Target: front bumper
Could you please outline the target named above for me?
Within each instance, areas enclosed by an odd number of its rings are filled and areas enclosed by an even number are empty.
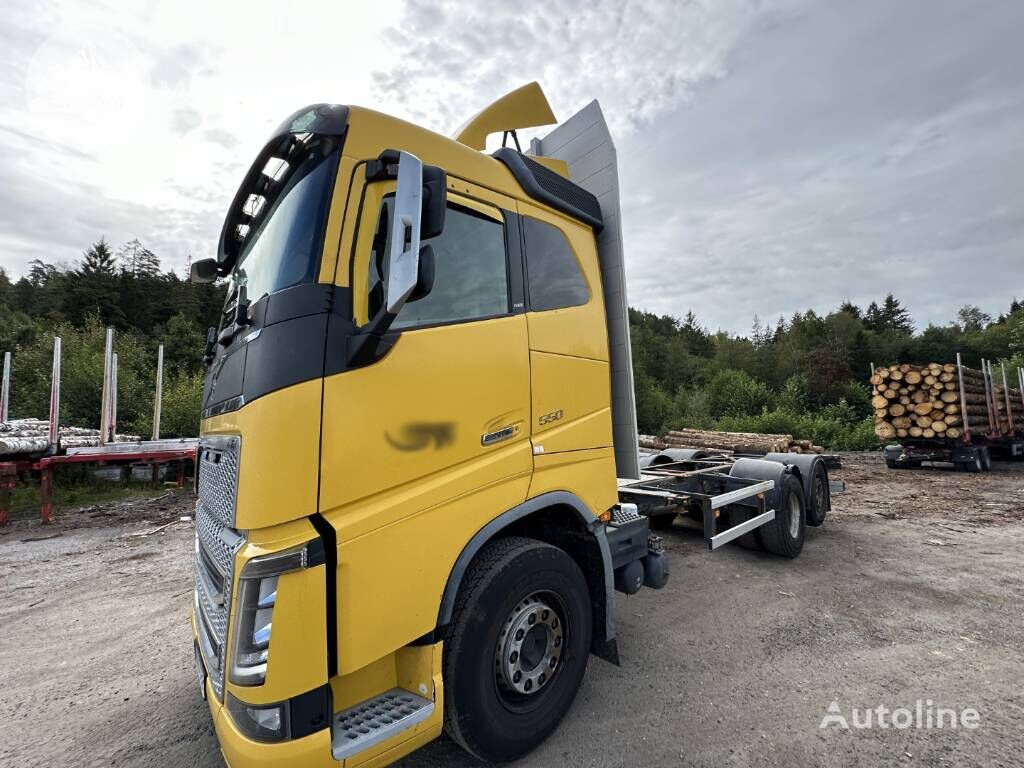
[[[333,758],[332,729],[324,729],[308,736],[277,743],[255,742],[240,732],[225,708],[218,705],[209,698],[218,740],[224,760],[230,768],[264,768],[288,766],[299,766],[314,768],[376,768],[389,765],[438,737],[442,730],[441,707],[436,705],[429,719],[380,743],[340,761]]]
[[[429,717],[416,720],[415,724],[342,760],[334,759],[335,746],[331,738],[343,738],[341,731],[336,727],[322,729],[307,736],[274,743],[258,742],[249,738],[237,727],[227,709],[216,697],[208,673],[204,681],[206,701],[217,737],[223,759],[230,768],[258,768],[276,766],[309,766],[313,768],[376,768],[389,765],[440,736],[442,729],[442,687],[439,673],[434,676],[436,703],[431,708]],[[193,639],[197,644],[199,639],[193,614],[192,621]],[[334,720],[345,713],[339,713]]]

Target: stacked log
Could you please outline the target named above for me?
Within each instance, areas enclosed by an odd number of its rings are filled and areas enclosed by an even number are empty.
[[[656,436],[639,434],[638,437],[638,444],[640,448],[651,450],[660,451],[668,447],[666,443],[660,438]]]
[[[809,440],[796,439],[791,435],[729,432],[691,429],[670,430],[664,437],[644,435],[639,436],[639,447],[655,450],[663,450],[667,448],[696,448],[726,451],[737,453],[766,453],[775,452],[820,453],[824,451],[823,447],[815,445]]]
[[[49,422],[36,419],[19,419],[0,423],[0,455],[5,456],[36,453],[45,451],[50,447],[49,436]],[[60,426],[58,433],[58,448],[81,447],[88,447],[100,445],[100,430],[70,426]],[[140,436],[130,435],[115,435],[115,441],[138,441]]]
[[[876,368],[870,380],[873,388],[872,405],[874,409],[876,435],[882,440],[901,439],[956,439],[961,437],[966,429],[979,434],[986,434],[992,431],[990,423],[990,405],[986,395],[985,377],[981,371],[962,367],[963,395],[961,400],[960,374],[955,364],[930,363],[922,366],[903,364]],[[1009,389],[1011,420],[1007,416],[1006,402],[1007,392],[999,386],[994,388],[995,412],[999,421],[997,431],[1003,434],[1024,428],[1024,406],[1019,389]]]

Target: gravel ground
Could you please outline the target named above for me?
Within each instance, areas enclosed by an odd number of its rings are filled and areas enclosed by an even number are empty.
[[[888,471],[877,456],[849,455],[834,476],[850,484],[823,529],[810,529],[803,555],[792,562],[731,547],[707,554],[695,533],[680,529],[665,536],[673,575],[665,590],[618,598],[621,668],[593,659],[578,700],[558,731],[524,763],[533,766],[630,766],[953,765],[1020,766],[1024,692],[1024,465],[998,464],[991,475],[969,475],[946,470]],[[113,504],[61,515],[55,526],[18,522],[0,532],[0,765],[216,766],[220,758],[193,672],[188,623],[192,526],[178,517],[190,513],[191,499],[178,495],[144,502]],[[833,700],[849,721],[854,709],[914,707],[919,699],[940,707],[977,709],[981,721],[976,729],[819,728]],[[475,764],[444,738],[406,759],[405,767]]]

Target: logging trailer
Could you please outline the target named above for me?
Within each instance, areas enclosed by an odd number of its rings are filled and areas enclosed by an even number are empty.
[[[698,521],[710,550],[734,540],[790,558],[800,553],[807,525],[820,525],[829,506],[828,472],[820,456],[780,454],[752,460],[674,449],[641,459],[638,454],[615,151],[597,101],[521,152],[515,130],[556,122],[537,83],[512,92],[475,116],[451,139],[368,109],[320,103],[297,111],[276,130],[251,167],[227,213],[216,258],[193,263],[193,280],[230,280],[221,326],[210,330],[198,460],[193,629],[197,675],[229,765],[387,765],[447,731],[459,745],[486,762],[506,762],[526,754],[553,731],[576,696],[590,653],[618,664],[613,593],[665,586],[669,569],[656,534],[681,513]],[[516,145],[485,154],[486,136],[499,132]]]
[[[1017,389],[1009,386],[1005,368],[1001,368],[999,376],[990,361],[982,359],[980,372],[963,366],[961,355],[957,354],[956,364],[948,366],[955,375],[951,383],[955,396],[949,406],[958,427],[952,437],[953,430],[923,432],[919,428],[912,434],[901,434],[899,443],[887,444],[881,452],[889,469],[921,468],[924,463],[952,464],[955,469],[975,473],[991,471],[993,458],[1024,459],[1024,369],[1016,369]],[[873,384],[876,370],[872,364]]]

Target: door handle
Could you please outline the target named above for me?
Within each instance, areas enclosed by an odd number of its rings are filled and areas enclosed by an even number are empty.
[[[498,430],[483,434],[481,438],[481,446],[488,446],[508,439],[514,436],[518,431],[518,425],[509,425]]]

